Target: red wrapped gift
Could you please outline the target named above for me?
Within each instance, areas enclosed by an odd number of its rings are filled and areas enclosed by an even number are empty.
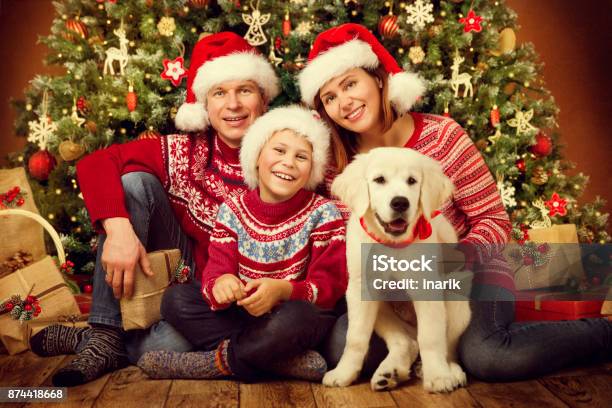
[[[605,298],[605,294],[597,293],[571,294],[549,293],[536,294],[533,300],[519,300],[515,302],[515,321],[543,321],[566,320],[575,320],[583,318],[601,317],[601,309]]]
[[[89,314],[91,306],[92,296],[91,294],[79,294],[74,296],[76,300],[81,313],[84,314]]]

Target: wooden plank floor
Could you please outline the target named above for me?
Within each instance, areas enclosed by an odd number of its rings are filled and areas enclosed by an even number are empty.
[[[298,381],[279,381],[256,384],[245,384],[233,381],[149,380],[136,366],[131,366],[79,387],[69,388],[67,401],[61,404],[23,403],[0,404],[4,407],[43,407],[47,406],[78,407],[119,407],[123,408],[140,407],[239,407],[243,408],[276,407],[349,407],[353,408],[368,407],[493,407],[612,407],[612,362],[578,369],[568,370],[533,381],[491,384],[470,379],[468,387],[446,395],[425,393],[418,380],[414,380],[391,392],[372,392],[365,381],[347,388],[329,388],[321,385]],[[0,386],[50,386],[50,378],[55,371],[71,360],[71,355],[40,359],[29,351],[15,356],[0,355]]]

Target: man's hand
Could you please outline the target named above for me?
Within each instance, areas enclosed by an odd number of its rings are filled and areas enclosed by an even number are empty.
[[[102,223],[107,235],[104,243],[101,261],[106,274],[105,280],[107,284],[113,288],[114,295],[118,300],[123,296],[130,298],[133,295],[135,266],[139,263],[143,272],[148,276],[153,276],[150,264],[146,256],[146,250],[136,235],[131,224],[127,218],[107,218]]]
[[[255,292],[245,299],[238,301],[238,305],[244,307],[250,315],[257,317],[270,311],[275,305],[281,301],[288,300],[292,294],[293,287],[290,282],[280,279],[263,278],[250,281],[244,288],[247,293],[256,288]]]
[[[244,298],[246,294],[245,286],[238,277],[232,274],[224,274],[216,279],[212,289],[212,293],[217,303],[222,304],[232,303],[233,302]]]

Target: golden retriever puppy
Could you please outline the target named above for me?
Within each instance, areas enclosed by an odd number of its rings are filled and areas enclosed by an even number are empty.
[[[359,154],[333,182],[331,191],[352,210],[347,227],[347,256],[349,280],[346,296],[348,311],[348,329],[344,352],[336,368],[326,373],[322,382],[329,386],[348,386],[357,378],[363,364],[373,329],[385,342],[389,352],[372,377],[371,386],[373,390],[391,389],[409,378],[411,366],[421,352],[423,386],[429,392],[448,392],[466,384],[466,376],[457,361],[456,347],[459,339],[469,323],[471,312],[467,301],[430,300],[413,302],[418,330],[411,326],[398,317],[389,303],[381,301],[362,301],[361,243],[386,243],[390,245],[409,242],[456,243],[458,238],[450,222],[442,216],[431,217],[451,196],[454,187],[451,181],[443,172],[438,162],[413,150],[404,148],[383,147],[372,149],[368,154]],[[431,225],[429,238],[420,239],[416,229],[421,217]]]

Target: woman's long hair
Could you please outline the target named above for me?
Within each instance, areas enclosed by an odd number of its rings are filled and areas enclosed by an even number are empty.
[[[352,158],[358,151],[358,135],[338,125],[327,115],[322,101],[319,95],[316,95],[314,102],[315,109],[331,130],[331,149],[333,160],[337,172],[340,173],[348,164]],[[398,116],[393,109],[389,99],[388,74],[382,66],[380,66],[373,70],[365,70],[369,75],[379,80],[382,84],[381,94],[383,121],[383,132],[389,130]]]

